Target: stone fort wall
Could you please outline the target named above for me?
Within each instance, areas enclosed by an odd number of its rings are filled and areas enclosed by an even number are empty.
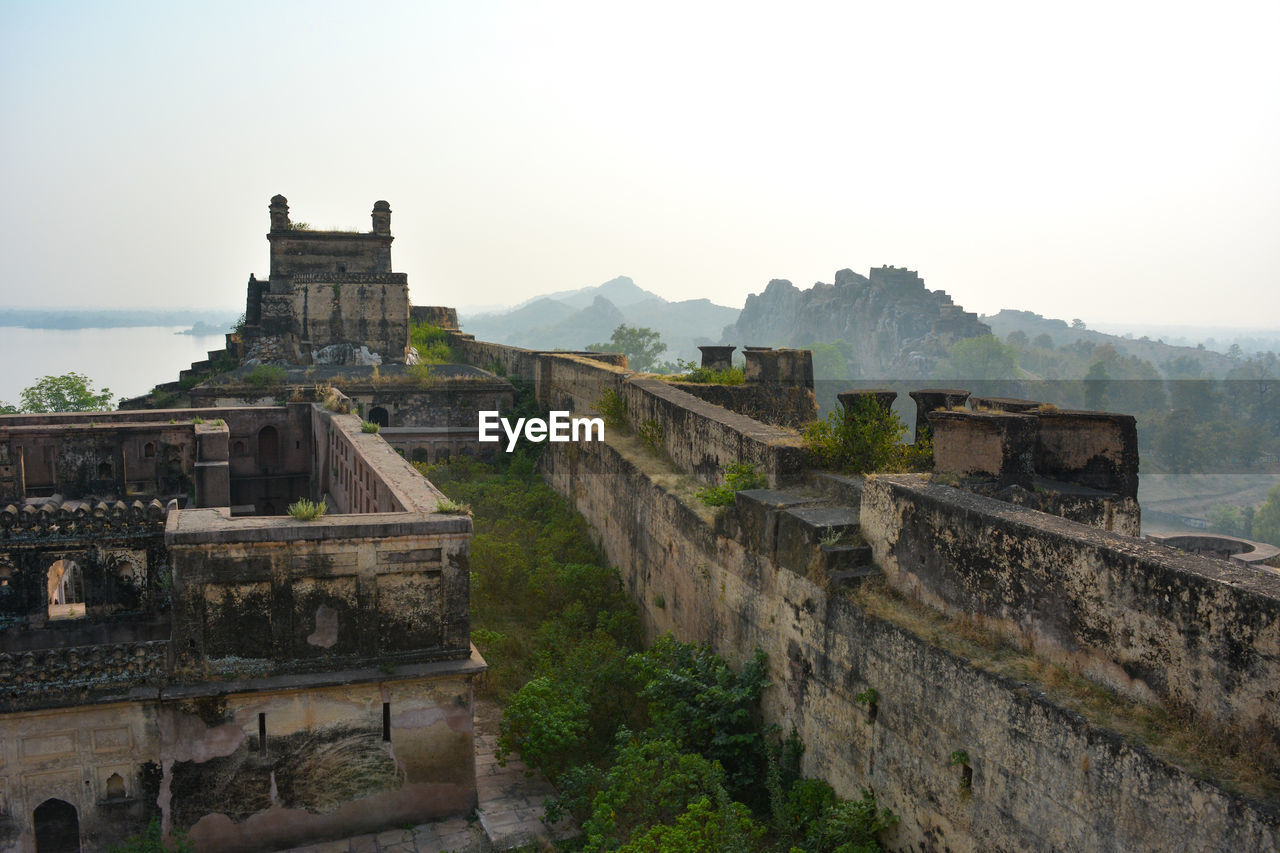
[[[729,659],[743,661],[756,646],[768,653],[771,685],[763,701],[766,719],[797,730],[806,744],[805,772],[827,779],[846,797],[869,785],[903,820],[888,841],[894,849],[940,850],[1163,849],[1269,849],[1280,844],[1280,809],[1224,790],[1052,702],[1035,687],[990,673],[865,610],[856,601],[778,565],[729,515],[718,521],[653,479],[654,459],[639,460],[623,445],[610,442],[548,445],[542,460],[546,478],[584,514],[638,605],[650,634],[668,631],[684,641],[706,642]],[[1190,698],[1177,678],[1195,671],[1208,698],[1192,704],[1223,721],[1274,709],[1277,593],[1267,581],[1250,584],[1179,562],[1173,552],[946,487],[921,488],[886,477],[870,484],[861,509],[862,525],[889,577],[941,607],[991,612],[1095,657],[1166,698]],[[777,486],[804,476],[795,433],[731,416],[679,391],[582,358],[461,341],[463,352],[532,381],[544,407],[589,406],[606,387],[623,394],[632,425],[651,418],[664,428],[662,448],[674,474],[709,480],[725,461],[755,460]],[[1125,656],[1144,644],[1153,625],[1159,636],[1144,669]],[[1074,610],[1056,611],[1048,593],[1080,596]],[[984,601],[970,601],[986,583],[999,588]],[[874,709],[864,700],[870,688],[878,695]],[[1122,590],[1114,603],[1097,600]]]

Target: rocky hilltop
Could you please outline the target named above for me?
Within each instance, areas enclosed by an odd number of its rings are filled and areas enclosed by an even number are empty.
[[[800,290],[787,280],[772,280],[763,293],[749,296],[737,322],[725,328],[723,342],[742,346],[799,346],[817,342],[847,341],[854,353],[850,361],[856,375],[907,378],[927,376],[949,346],[959,339],[991,334],[990,328],[952,301],[945,291],[930,291],[915,271],[891,266],[871,269],[866,277],[845,269],[835,273],[835,284],[817,283],[809,290]]]

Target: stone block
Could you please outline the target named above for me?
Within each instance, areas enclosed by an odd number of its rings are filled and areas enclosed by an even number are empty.
[[[919,389],[909,392],[917,407],[914,439],[917,444],[924,438],[932,436],[932,430],[928,418],[931,413],[940,409],[946,409],[963,405],[969,394],[968,390],[952,389]]]
[[[732,354],[736,348],[735,346],[711,346],[705,345],[698,347],[702,354],[701,367],[716,371],[721,371],[730,369],[732,365]]]
[[[897,396],[897,392],[885,389],[857,389],[838,393],[837,398],[848,416],[851,407],[863,400],[869,398],[873,399],[883,408],[887,410],[891,408]]]
[[[779,514],[786,509],[814,504],[817,499],[769,489],[752,489],[738,492],[735,501],[735,514],[738,520],[740,535],[743,543],[763,555],[772,558],[775,549]]]
[[[1123,497],[1136,499],[1138,488],[1138,453],[1135,418],[1130,415],[1080,411],[1050,410],[1037,412],[1039,426],[1034,463],[1036,471],[1040,476],[1114,493]]]
[[[847,507],[802,506],[786,509],[780,512],[778,517],[775,561],[781,566],[799,573],[804,573],[818,554],[822,538],[833,534],[844,535],[856,532],[858,528],[858,516]]]
[[[934,432],[934,473],[955,475],[962,478],[994,481],[1002,486],[1017,485],[1031,489],[1034,477],[1034,460],[1038,422],[1035,415],[995,412],[967,412],[937,411],[930,417]]]

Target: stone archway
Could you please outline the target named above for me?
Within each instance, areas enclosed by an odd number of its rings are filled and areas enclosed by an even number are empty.
[[[33,814],[33,823],[37,853],[77,853],[81,850],[78,814],[74,806],[60,799],[51,798],[38,805]]]
[[[50,619],[62,619],[83,617],[86,613],[83,577],[80,566],[76,561],[64,558],[53,561],[46,573],[47,603],[47,614]]]
[[[384,407],[372,407],[369,411],[368,420],[379,425],[381,427],[389,427],[389,416],[388,412]]]

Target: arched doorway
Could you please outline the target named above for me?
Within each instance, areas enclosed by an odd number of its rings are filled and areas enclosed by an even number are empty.
[[[269,425],[263,427],[258,434],[258,463],[263,472],[267,474],[267,468],[279,465],[279,436],[275,427]]]
[[[83,579],[80,567],[74,560],[58,559],[46,570],[48,617],[52,619],[77,618],[85,615],[85,602]]]
[[[75,807],[64,801],[57,799],[49,799],[39,805],[34,811],[33,818],[37,853],[80,853],[80,836],[77,811]]]
[[[375,407],[369,410],[368,420],[379,425],[381,427],[389,427],[389,416],[387,410],[382,407]]]

